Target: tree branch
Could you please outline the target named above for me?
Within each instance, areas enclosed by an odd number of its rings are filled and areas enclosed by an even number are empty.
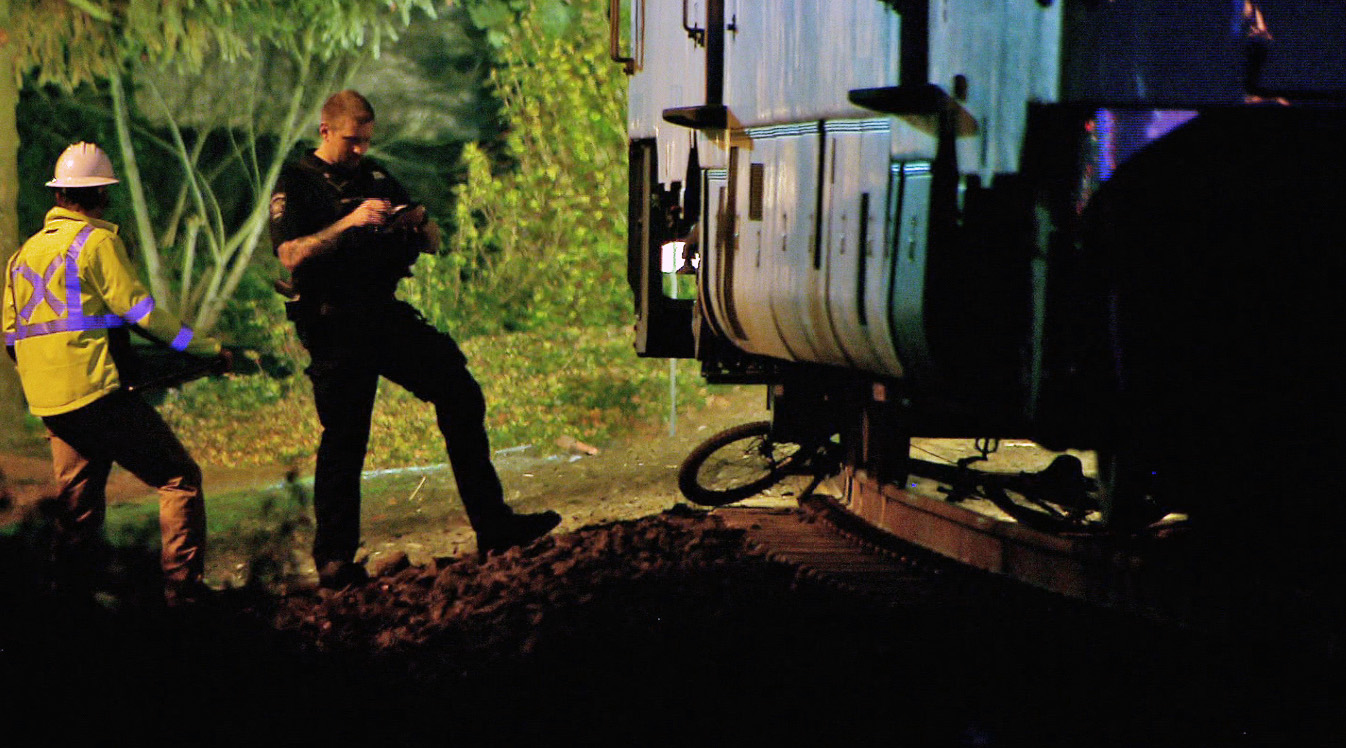
[[[120,71],[114,71],[109,79],[114,106],[114,122],[118,144],[122,154],[127,187],[130,193],[137,237],[140,243],[141,255],[146,268],[151,294],[157,299],[172,305],[172,300],[166,280],[162,274],[162,265],[154,231],[149,216],[143,184],[130,134],[129,122],[130,118]]]

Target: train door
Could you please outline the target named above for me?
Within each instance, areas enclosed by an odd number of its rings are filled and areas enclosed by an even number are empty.
[[[763,156],[763,220],[771,239],[767,252],[771,273],[766,280],[770,288],[770,312],[781,346],[789,354],[783,357],[793,360],[812,360],[817,348],[812,329],[797,323],[804,280],[803,271],[809,256],[809,233],[812,227],[810,216],[815,188],[817,143],[816,128],[797,126],[780,132],[770,138],[762,137],[761,142],[769,144],[770,158]]]
[[[609,7],[611,55],[630,74],[627,125],[630,142],[629,158],[628,277],[635,301],[637,353],[653,357],[693,357],[695,350],[690,278],[672,271],[685,265],[676,248],[696,230],[703,201],[698,190],[702,176],[696,148],[697,134],[678,121],[678,112],[704,110],[710,80],[719,75],[707,75],[706,38],[689,19],[704,13],[705,0],[685,0],[681,2],[613,1]]]
[[[821,303],[812,297],[821,276],[818,262],[818,226],[820,218],[819,173],[822,161],[820,136],[816,123],[783,130],[776,142],[779,155],[773,164],[781,180],[789,180],[790,190],[781,195],[788,198],[777,205],[784,231],[780,239],[782,252],[777,258],[772,288],[771,307],[773,319],[778,320],[782,344],[790,350],[794,360],[820,361],[834,360],[840,355],[831,341],[831,335],[818,312]]]
[[[701,299],[709,308],[707,319],[722,336],[741,343],[745,336],[734,313],[732,290],[732,271],[733,251],[731,242],[733,220],[731,210],[733,196],[730,189],[729,169],[712,168],[705,171],[705,203],[702,234],[704,245],[700,275],[702,280]]]
[[[889,205],[891,298],[887,306],[890,326],[898,353],[907,366],[909,374],[918,379],[930,377],[933,373],[933,363],[930,356],[925,327],[927,256],[933,170],[931,161],[893,161],[890,170]]]
[[[825,253],[822,258],[825,288],[819,289],[826,300],[826,318],[837,347],[850,367],[882,375],[901,376],[902,369],[894,348],[886,311],[889,276],[881,260],[886,253],[883,232],[885,222],[882,210],[888,188],[889,126],[887,119],[839,120],[826,123],[825,219],[820,227]]]
[[[733,306],[737,324],[754,353],[789,360],[795,357],[782,340],[780,326],[772,310],[773,280],[776,273],[778,242],[773,241],[775,225],[775,184],[768,184],[767,175],[780,176],[780,170],[776,166],[778,143],[771,138],[755,139],[743,137],[731,155],[730,179],[734,180],[735,203],[734,260]]]
[[[683,228],[678,217],[678,191],[662,188],[657,179],[657,149],[655,140],[641,140],[632,143],[629,150],[628,243],[628,280],[632,289],[636,305],[635,346],[639,355],[653,357],[686,358],[695,354],[692,320],[692,301],[670,292],[669,279],[678,280],[676,272],[670,272],[668,253],[682,234]]]

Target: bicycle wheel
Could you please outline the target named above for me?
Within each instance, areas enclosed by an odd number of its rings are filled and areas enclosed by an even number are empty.
[[[785,475],[800,448],[798,444],[774,442],[769,438],[770,422],[762,421],[741,424],[717,433],[692,450],[678,469],[678,486],[685,497],[695,503],[708,506],[719,506],[754,496],[780,481]]]

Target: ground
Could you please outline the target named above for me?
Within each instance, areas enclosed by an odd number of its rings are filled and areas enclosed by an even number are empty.
[[[563,454],[540,458],[533,448],[498,455],[496,462],[509,504],[520,513],[553,509],[564,517],[558,533],[597,523],[638,518],[663,511],[683,501],[676,484],[676,469],[687,452],[709,435],[740,422],[768,418],[762,387],[739,387],[711,396],[704,407],[678,413],[671,435],[667,422],[644,426],[619,442],[595,446],[596,454],[588,454],[581,442]],[[365,526],[383,526],[387,531],[379,536],[366,533],[364,543],[372,562],[391,551],[404,550],[414,563],[471,549],[473,541],[446,466],[432,470],[370,476],[366,483],[382,496],[365,503]]]
[[[770,418],[762,386],[717,387],[702,405],[680,408],[671,422],[647,423],[619,441],[591,446],[570,438],[562,445],[524,445],[499,449],[496,460],[509,504],[520,513],[553,509],[564,517],[558,533],[590,525],[649,516],[685,502],[676,485],[676,469],[691,449],[712,434],[739,423]],[[299,507],[311,494],[311,462],[294,483],[285,483],[289,466],[239,469],[207,464],[203,466],[212,545],[207,557],[207,580],[215,586],[239,586],[245,583],[262,545],[302,585],[317,577],[307,548],[311,538],[306,509]],[[361,560],[372,566],[402,552],[416,565],[470,551],[476,546],[447,463],[367,472],[363,483]],[[38,444],[24,453],[0,453],[0,466],[21,507],[51,492],[50,463]],[[114,468],[108,489],[113,529],[152,526],[155,506],[152,492],[126,472]],[[993,470],[1041,470],[1052,456],[1028,442],[1006,440],[992,459]],[[972,454],[971,440],[916,440],[912,455],[927,460],[952,460]],[[259,513],[257,494],[268,491],[277,498]],[[789,485],[763,499],[790,501]],[[1092,455],[1078,453],[1092,472]],[[275,537],[276,528],[284,528],[287,537]]]
[[[632,519],[658,513],[683,501],[676,486],[676,470],[685,454],[709,435],[735,424],[768,417],[764,390],[761,386],[719,387],[700,407],[679,409],[671,428],[668,420],[644,425],[617,443],[594,445],[567,442],[570,447],[527,445],[499,450],[496,461],[509,505],[521,513],[554,509],[564,517],[558,533],[597,523]],[[475,548],[448,466],[440,465],[367,472],[364,484],[361,558],[374,565],[391,554],[403,552],[417,565]],[[257,537],[276,517],[234,517],[240,504],[255,512],[255,499],[242,503],[235,497],[271,490],[281,495],[288,467],[236,469],[204,464],[207,507],[216,541],[208,557],[207,578],[217,586],[243,583],[252,544],[215,532],[220,525]],[[24,453],[0,453],[0,470],[6,475],[20,507],[51,491],[50,463],[38,448]],[[109,493],[114,525],[122,513],[133,512],[142,520],[152,515],[152,491],[118,468],[110,478]],[[299,527],[290,560],[303,578],[312,579],[316,573],[306,553],[308,527]],[[306,498],[311,488],[311,467],[293,489]]]
[[[498,461],[511,504],[524,511],[555,508],[565,519],[556,534],[528,548],[477,561],[447,472],[436,468],[371,474],[366,481],[365,554],[382,572],[374,583],[341,591],[313,590],[311,571],[302,568],[289,591],[232,588],[184,610],[148,602],[158,589],[153,557],[142,553],[128,596],[51,594],[22,577],[26,545],[0,534],[0,724],[9,734],[42,734],[44,743],[81,740],[253,745],[369,742],[400,745],[735,744],[1214,746],[1341,745],[1340,669],[1301,669],[1040,595],[990,594],[948,605],[941,596],[890,607],[817,583],[751,552],[742,537],[680,501],[674,475],[690,447],[721,428],[764,416],[760,387],[721,392],[696,412],[680,413],[674,435],[664,423],[589,453],[546,459],[526,450],[503,453]],[[217,521],[229,512],[231,497],[273,490],[284,497],[282,475],[210,470],[207,480]],[[3,463],[23,496],[40,492],[46,464],[38,455]],[[226,584],[250,567],[238,549],[211,547],[210,573]],[[274,509],[254,523],[276,539],[284,512]],[[276,547],[302,561],[302,531]],[[139,507],[130,488],[117,506]],[[952,445],[922,442],[920,448],[937,452]]]

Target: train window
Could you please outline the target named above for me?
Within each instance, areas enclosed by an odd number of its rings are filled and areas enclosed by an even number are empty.
[[[661,247],[661,261],[662,289],[665,296],[672,299],[694,299],[696,295],[696,268],[699,264],[699,257],[695,256],[694,247],[689,252],[689,243],[680,240],[665,243]]]
[[[683,253],[686,243],[682,241],[673,241],[662,244],[661,265],[661,272],[667,274],[676,272],[681,264]]]
[[[764,164],[760,163],[751,163],[749,177],[749,220],[756,221],[763,221],[765,171]]]

